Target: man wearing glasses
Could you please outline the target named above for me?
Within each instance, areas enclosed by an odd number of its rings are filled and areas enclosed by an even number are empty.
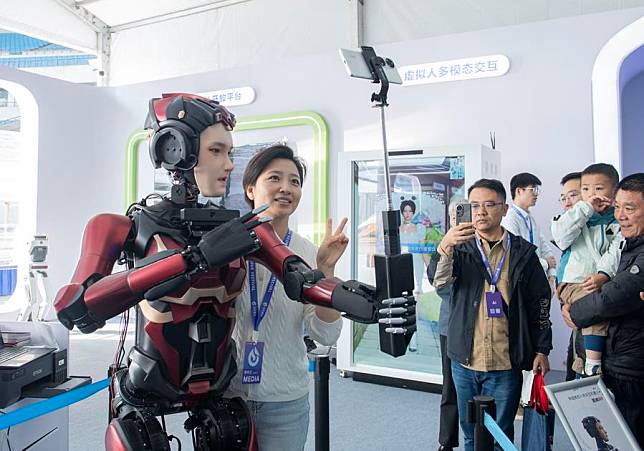
[[[582,335],[573,330],[570,337],[567,353],[566,364],[566,381],[577,379],[577,374],[583,374],[585,359],[585,352]],[[570,210],[575,204],[581,200],[581,172],[573,172],[565,175],[561,180],[560,184],[562,188],[560,198],[560,202],[563,208],[564,212]],[[567,260],[571,251],[570,247],[562,250],[561,260]],[[562,274],[557,274],[557,280],[562,280]],[[554,221],[559,220],[559,215],[552,219]]]
[[[501,226],[501,221],[508,209],[505,189],[499,180],[480,179],[469,188],[468,196],[472,212],[472,222],[459,224],[448,231],[431,260],[428,270],[429,279],[436,288],[452,285],[452,297],[448,330],[447,353],[452,362],[452,374],[457,393],[460,422],[464,433],[466,450],[473,450],[473,424],[467,422],[467,402],[477,395],[490,395],[496,399],[497,424],[512,441],[514,434],[513,422],[519,403],[522,381],[521,369],[545,372],[549,370],[548,354],[551,348],[552,334],[549,316],[551,291],[534,246],[522,238],[507,231]]]
[[[581,172],[573,172],[564,176],[561,181],[562,190],[560,198],[560,202],[565,212],[566,211],[573,207],[577,202],[581,200]]]
[[[606,347],[602,362],[604,382],[613,393],[616,404],[641,447],[644,447],[644,299],[641,292],[644,287],[644,173],[636,173],[626,177],[618,184],[615,202],[614,216],[619,223],[624,238],[619,265],[614,277],[597,290],[587,294],[572,305],[564,305],[562,312],[565,321],[571,328],[582,328],[605,321],[609,321]]]
[[[520,236],[537,247],[537,254],[543,269],[546,273],[551,284],[551,289],[554,290],[556,274],[556,260],[548,242],[540,232],[534,219],[530,213],[530,208],[536,204],[540,192],[541,182],[538,177],[530,173],[521,173],[512,177],[510,187],[513,203],[502,221],[502,226],[514,235]]]

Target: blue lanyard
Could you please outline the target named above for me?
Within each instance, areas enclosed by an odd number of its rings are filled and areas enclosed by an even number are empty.
[[[254,261],[248,261],[250,297],[251,303],[251,313],[253,322],[254,330],[258,331],[260,324],[267,312],[277,280],[274,274],[271,275],[267,287],[262,303],[260,308],[258,305],[256,265]],[[289,229],[283,242],[288,246],[290,243],[292,233]]]
[[[529,230],[529,240],[531,244],[534,244],[533,229],[533,225],[531,220],[529,216],[525,217],[518,208],[513,205],[512,206],[512,207],[517,213],[521,218],[526,226]]]
[[[511,234],[507,233],[507,240],[503,255],[493,275],[488,259],[483,250],[480,238],[476,235],[476,240],[477,247],[481,255],[482,260],[490,277],[490,286],[495,287],[499,279],[510,244],[510,235]]]

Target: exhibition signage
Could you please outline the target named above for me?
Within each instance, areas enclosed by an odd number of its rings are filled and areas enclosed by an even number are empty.
[[[216,101],[225,106],[231,106],[246,105],[254,102],[256,95],[255,90],[251,87],[240,87],[238,88],[233,88],[221,90],[198,93],[200,95]]]
[[[612,397],[600,377],[598,376],[545,386],[548,397],[551,402],[569,437],[573,446],[577,451],[590,450],[641,450],[623,418]]]
[[[464,80],[502,76],[507,73],[510,67],[510,60],[504,55],[497,54],[484,56],[460,59],[438,62],[404,66],[399,67],[398,70],[403,81],[403,86],[409,86],[421,84],[437,83]]]

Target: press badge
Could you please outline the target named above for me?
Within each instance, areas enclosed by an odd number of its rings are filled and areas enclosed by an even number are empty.
[[[261,373],[263,360],[264,342],[255,341],[253,342],[246,342],[245,347],[244,354],[242,378],[242,384],[257,384],[261,382]]]
[[[485,293],[486,300],[487,316],[489,318],[496,318],[503,317],[503,301],[501,293],[495,290],[495,291]]]

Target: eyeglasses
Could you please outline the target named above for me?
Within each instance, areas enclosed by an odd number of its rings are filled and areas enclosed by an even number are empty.
[[[573,190],[561,195],[559,199],[559,201],[563,204],[569,201],[571,202],[580,197],[580,192],[576,190]]]
[[[485,210],[489,210],[504,204],[504,202],[494,202],[488,201],[490,202],[485,202],[481,204],[477,203],[471,203],[471,207],[472,211],[475,211],[480,209],[484,206]]]
[[[540,194],[541,190],[540,186],[536,185],[538,186],[531,186],[523,188],[524,189],[528,191],[532,191],[534,195],[538,195],[537,196]]]

